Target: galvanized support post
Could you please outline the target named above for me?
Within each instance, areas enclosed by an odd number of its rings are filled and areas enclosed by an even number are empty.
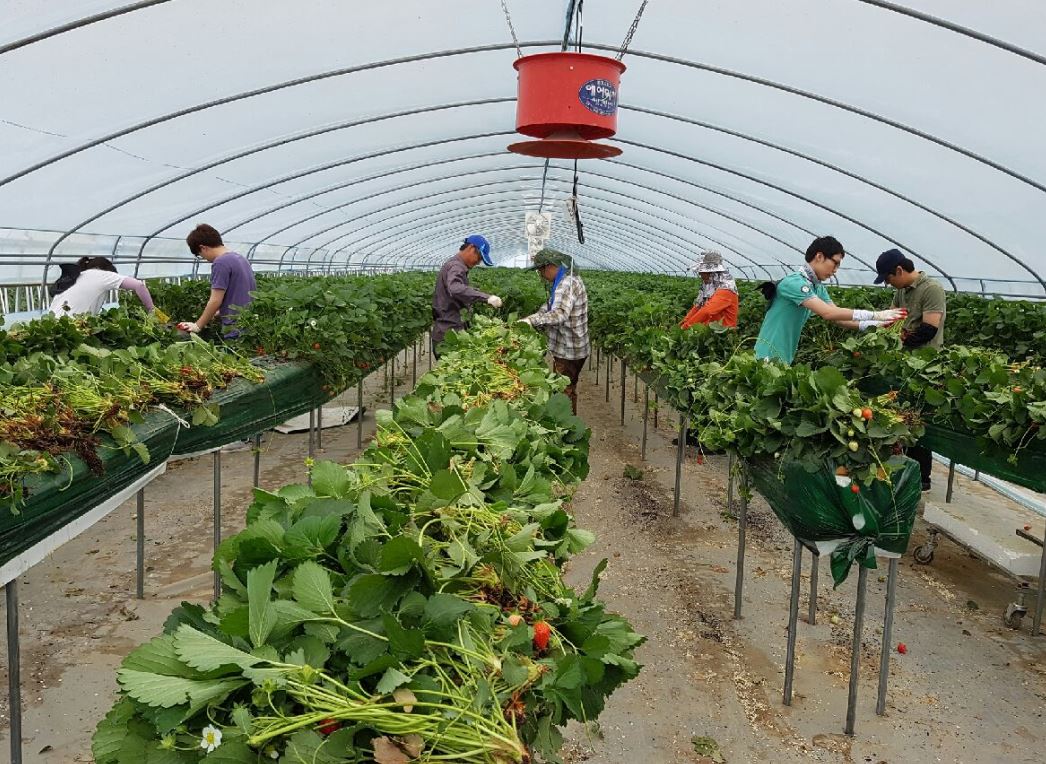
[[[398,353],[394,353],[390,362],[390,392],[389,399],[390,407],[395,398],[396,382],[396,361]]]
[[[214,549],[216,553],[222,540],[221,514],[221,483],[222,477],[221,452],[219,448],[213,452],[213,533]],[[219,573],[215,570],[213,578],[213,585],[214,601],[218,600],[221,594],[221,581]]]
[[[623,357],[620,361],[621,384],[620,405],[620,423],[623,427],[625,418],[626,380],[626,363]]]
[[[1040,567],[1037,588],[1036,604],[1032,627],[1032,636],[1038,636],[1042,620],[1044,604],[1044,590],[1046,590],[1046,539],[1045,537],[1040,559]]]
[[[955,461],[953,459],[949,461],[949,467],[947,488],[945,501],[948,503],[952,502],[955,471]]]
[[[742,600],[744,580],[744,564],[746,548],[746,540],[748,505],[748,486],[746,466],[743,460],[739,460],[740,481],[738,490],[740,501],[740,507],[738,515],[738,542],[735,581],[734,604],[734,618],[739,620],[742,616]]]
[[[431,371],[433,364],[434,352],[434,348],[431,335],[431,332],[429,332],[428,337],[428,348],[427,352],[428,360],[428,370]]]
[[[363,416],[363,377],[357,382],[357,406],[358,410],[357,415],[357,448],[362,448]]]
[[[792,702],[792,694],[797,633],[799,601],[799,593],[801,582],[802,546],[798,539],[794,539],[791,587],[786,650],[783,701],[784,705],[790,706]]]
[[[851,672],[849,684],[846,722],[844,730],[845,734],[852,736],[854,732],[861,649],[861,639],[865,606],[867,583],[867,569],[862,565],[858,565],[858,587],[855,611],[854,632],[851,659]]]
[[[610,397],[611,372],[612,366],[612,358],[608,353],[607,357],[607,361],[605,377],[605,402],[609,403]]]
[[[601,362],[601,350],[598,346],[596,349],[596,363],[595,365],[596,377],[595,383],[598,387],[599,383],[599,379]]]
[[[311,461],[315,455],[315,440],[316,418],[316,413],[315,409],[311,409],[309,413],[309,424],[308,447],[308,455]]]
[[[898,561],[895,557],[889,560],[887,588],[879,674],[878,693],[876,711],[877,715],[884,715],[885,711],[891,649],[892,643],[892,628],[896,594],[896,586],[898,574]]]
[[[645,462],[647,449],[648,433],[649,409],[649,386],[644,383],[644,400],[643,409],[644,413],[643,420],[643,429],[641,445],[641,460]]]
[[[679,517],[681,485],[681,476],[686,443],[688,423],[688,417],[681,413],[680,418],[675,480],[673,510],[672,517]]]
[[[727,497],[727,512],[733,513],[734,497],[734,469],[735,455],[732,451],[728,453],[728,474]]]
[[[317,408],[316,413],[317,420],[316,425],[316,446],[317,450],[321,451],[323,450],[322,441],[322,437],[323,421],[322,417],[323,411],[322,402],[321,405]]]
[[[136,503],[136,598],[140,600],[144,598],[144,546],[145,524],[144,518],[145,504],[144,487],[137,492]]]
[[[655,432],[658,427],[659,405],[659,397],[655,392],[654,417],[654,426]]]
[[[634,373],[633,403],[638,403],[639,375]]]
[[[259,433],[254,436],[253,443],[254,458],[253,469],[253,485],[256,489],[260,484],[260,468],[261,448],[262,434]]]
[[[819,554],[814,553],[812,555],[808,609],[808,624],[812,625],[816,625],[817,601],[819,563],[820,559]]]
[[[412,391],[417,385],[417,371],[418,349],[418,343],[416,339],[413,344],[412,385]]]
[[[5,585],[7,636],[9,701],[9,740],[11,760],[12,764],[22,764],[22,712],[20,686],[20,652],[18,582],[15,577]]]

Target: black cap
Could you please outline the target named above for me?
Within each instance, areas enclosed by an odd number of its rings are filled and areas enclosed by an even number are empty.
[[[897,249],[891,249],[882,253],[877,259],[876,264],[877,277],[874,281],[875,285],[883,283],[886,277],[894,273],[899,265],[907,259],[902,252]]]

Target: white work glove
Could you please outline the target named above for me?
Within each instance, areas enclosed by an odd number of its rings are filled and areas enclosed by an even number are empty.
[[[518,323],[523,323],[529,326],[532,326],[531,322],[529,318],[522,318],[518,320]]]
[[[177,324],[177,329],[190,333],[200,333],[200,327],[194,322],[181,322]]]
[[[886,324],[890,324],[907,317],[907,310],[902,308],[900,309],[890,309],[878,311],[874,311],[854,309],[852,319],[859,322],[864,321],[880,321]]]
[[[492,307],[496,309],[500,309],[503,304],[501,298],[495,295],[490,295],[487,299],[487,303]]]
[[[858,327],[859,331],[864,331],[870,328],[878,328],[886,325],[886,322],[882,321],[870,320],[862,320],[858,322]]]

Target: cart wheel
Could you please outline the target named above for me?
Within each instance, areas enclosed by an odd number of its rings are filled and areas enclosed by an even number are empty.
[[[1004,624],[1009,628],[1018,631],[1021,627],[1022,620],[1027,611],[1025,608],[1011,602],[1007,607],[1004,616]]]
[[[934,558],[934,548],[928,545],[923,545],[913,549],[913,558],[916,563],[924,565],[930,564]]]

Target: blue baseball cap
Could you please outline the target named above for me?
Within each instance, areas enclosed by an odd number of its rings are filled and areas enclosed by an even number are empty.
[[[882,284],[888,276],[894,273],[896,269],[903,261],[907,259],[902,252],[895,248],[883,252],[877,259],[876,264],[877,277],[874,281],[875,284]]]
[[[485,265],[492,267],[493,263],[490,257],[490,246],[488,241],[483,236],[474,234],[467,237],[464,241],[464,245],[473,245],[478,250]]]

